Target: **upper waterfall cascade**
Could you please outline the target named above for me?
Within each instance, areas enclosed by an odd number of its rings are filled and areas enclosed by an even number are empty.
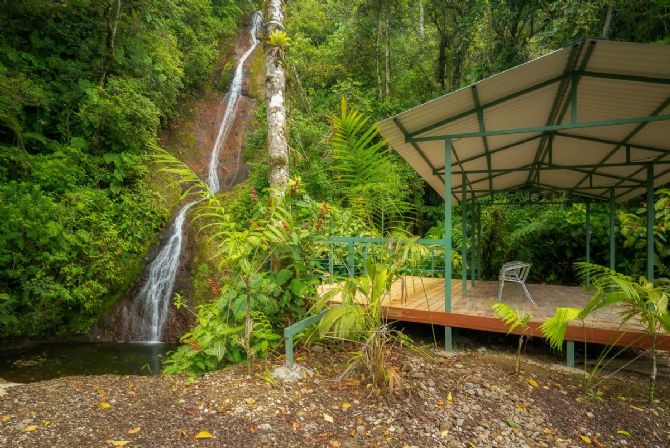
[[[188,211],[200,201],[193,201],[184,205],[177,215],[171,227],[169,236],[158,254],[149,266],[149,274],[139,293],[134,299],[129,318],[126,322],[127,337],[134,341],[160,342],[167,317],[181,261],[184,228]],[[262,26],[262,16],[260,12],[255,12],[251,19],[249,46],[238,61],[225,99],[226,107],[220,123],[210,158],[207,183],[212,194],[221,191],[221,186],[218,171],[218,166],[221,149],[226,141],[235,121],[237,110],[241,97],[244,78],[244,65],[246,61],[259,44],[257,34]],[[236,181],[241,151],[237,151],[234,172],[231,183]]]

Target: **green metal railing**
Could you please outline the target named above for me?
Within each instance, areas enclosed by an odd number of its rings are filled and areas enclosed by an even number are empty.
[[[327,245],[327,259],[323,260],[324,270],[331,276],[335,278],[351,277],[365,273],[367,259],[376,255],[376,251],[383,250],[392,244],[403,244],[401,240],[389,238],[359,237],[331,237],[317,241],[322,244]],[[429,247],[427,253],[414,259],[414,263],[403,270],[403,274],[409,274],[427,276],[444,277],[444,241],[432,239],[418,239],[417,244]],[[295,364],[294,349],[294,337],[311,326],[319,322],[327,314],[328,308],[315,315],[310,316],[284,329],[285,352],[286,362],[289,368],[293,368]]]
[[[402,240],[390,238],[358,237],[331,237],[321,240],[322,244],[328,245],[327,256],[323,263],[324,269],[329,275],[337,278],[360,275],[365,273],[368,258],[381,254],[390,245],[399,243],[403,245]],[[413,262],[403,269],[403,274],[444,277],[444,240],[430,239],[419,239],[417,243],[428,248],[426,253],[414,258]]]

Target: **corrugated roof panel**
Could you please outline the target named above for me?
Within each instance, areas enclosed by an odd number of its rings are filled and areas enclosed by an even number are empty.
[[[617,80],[583,77],[578,86],[577,109],[577,116],[579,121],[594,121],[650,115],[670,94],[670,85],[655,84]],[[567,122],[569,118],[567,114],[563,121]]]
[[[559,165],[577,165],[596,164],[600,162],[606,154],[613,149],[612,145],[578,139],[555,136],[552,147],[552,162]]]
[[[633,143],[655,147],[670,148],[670,121],[662,121],[658,122],[647,123],[630,141]],[[662,113],[666,114],[670,114],[670,106]]]
[[[554,84],[532,92],[526,95],[512,99],[488,109],[483,114],[485,126],[487,131],[524,128],[547,125],[546,124],[558,88],[558,84]]]
[[[498,169],[506,169],[522,167],[533,163],[538,144],[538,140],[534,140],[524,144],[516,146],[492,155],[492,166]]]
[[[591,71],[609,73],[656,77],[670,74],[670,46],[664,45],[599,40],[596,44],[596,48],[591,57],[587,69]]]
[[[480,103],[484,105],[505,96],[522,90],[530,86],[536,85],[543,82],[563,74],[571,51],[571,47],[566,47],[508,70],[477,83],[477,89]]]
[[[402,113],[397,116],[410,134],[422,128],[433,124],[443,118],[451,117],[474,108],[471,92],[469,88],[463,88],[418,107]]]
[[[531,91],[531,87],[563,74],[572,48],[568,47],[476,83],[481,105],[486,105],[513,93],[528,90],[525,94],[484,109],[484,124],[487,131],[506,130],[546,125],[560,82],[555,81],[541,89]],[[612,163],[627,163],[625,144],[612,154],[618,144],[635,130],[640,130],[630,139],[632,143],[670,150],[670,121],[641,125],[634,123],[587,128],[562,129],[560,132],[606,140],[610,142],[597,142],[558,136],[554,137],[552,159],[553,164],[572,166]],[[649,115],[670,97],[670,85],[659,83],[644,83],[639,80],[608,79],[604,77],[581,76],[577,100],[577,122],[597,121]],[[670,46],[588,40],[596,43],[585,71],[670,79]],[[479,131],[479,125],[474,108],[472,85],[402,113],[394,118],[410,133],[429,126],[435,128],[421,135],[441,135]],[[442,179],[434,174],[429,165],[439,168],[444,166],[444,141],[418,143],[429,163],[420,156],[412,144],[405,142],[405,136],[389,118],[382,123],[382,134],[398,152],[438,193],[443,194]],[[592,170],[591,185],[615,185],[621,181],[612,177],[634,174],[634,178],[643,180],[647,172],[637,166],[601,166],[594,170],[577,166],[574,170],[542,170],[539,183],[559,188],[572,188],[575,184],[588,185],[584,180]],[[520,167],[532,162],[540,142],[538,138],[492,155],[492,168],[496,170]],[[455,140],[455,151],[459,159],[470,160],[462,165],[466,171],[485,170],[488,166],[481,137]],[[493,176],[494,189],[504,189],[524,185],[529,175],[526,171]],[[503,146],[518,142],[533,134],[511,134],[487,137],[489,148],[494,151]],[[655,160],[660,152],[631,148],[631,161]],[[467,176],[479,187],[488,189],[487,173],[479,172]],[[657,170],[655,184],[670,180],[670,165],[667,171]],[[644,192],[644,188],[636,188],[631,193],[620,187],[616,190],[625,199]],[[584,195],[608,197],[608,190],[583,189]],[[467,111],[466,116],[443,125],[437,125]],[[571,117],[569,106],[561,123],[568,124]],[[456,174],[452,180],[452,186],[460,186],[461,176]],[[660,113],[670,114],[670,106]]]
[[[527,173],[521,172],[513,172],[511,173],[497,176],[493,178],[493,185],[494,189],[498,190],[510,188],[522,185],[526,183],[527,177]]]

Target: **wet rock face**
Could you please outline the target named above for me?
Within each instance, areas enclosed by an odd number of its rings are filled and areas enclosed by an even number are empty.
[[[132,342],[137,340],[128,327],[128,323],[133,321],[132,313],[137,310],[133,308],[133,298],[137,297],[139,291],[146,281],[149,263],[147,263],[142,274],[133,288],[114,304],[110,311],[89,333],[89,338],[94,341],[123,342]],[[177,310],[171,303],[168,311],[168,315],[162,331],[161,342],[179,342],[179,338],[193,325],[194,319],[186,309]],[[192,297],[191,290],[190,269],[193,264],[193,243],[192,232],[185,232],[182,253],[182,262],[176,278],[175,290],[187,297]],[[167,234],[167,230],[160,240],[153,246],[147,259],[152,260],[157,254]]]
[[[207,177],[208,162],[216,141],[220,123],[223,119],[227,106],[228,93],[214,87],[203,97],[191,100],[183,109],[193,112],[186,119],[172,123],[161,139],[161,146],[174,154],[202,178]],[[258,101],[249,96],[252,90],[260,91],[264,81],[263,76],[258,79],[244,75],[241,86],[241,96],[235,110],[235,118],[225,140],[222,144],[218,162],[218,173],[220,177],[222,190],[226,191],[247,178],[248,168],[242,155],[245,149],[246,131],[254,116]],[[109,313],[89,332],[89,339],[99,341],[116,341],[129,342],[135,340],[128,326],[134,316],[133,302],[147,279],[149,266],[165,243],[169,235],[169,224],[147,256],[145,267],[135,286],[114,304]],[[193,269],[197,242],[194,229],[186,222],[180,267],[177,274],[174,290],[189,299],[189,306],[193,309],[195,305],[190,273]],[[161,342],[178,342],[180,337],[194,325],[194,317],[186,309],[177,310],[171,304],[161,335]],[[249,24],[240,30],[229,51],[222,54],[212,84],[216,86],[223,70],[230,70],[226,63],[233,58],[236,62],[249,46]]]

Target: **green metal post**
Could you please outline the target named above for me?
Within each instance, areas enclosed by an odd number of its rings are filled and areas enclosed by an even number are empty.
[[[461,271],[462,293],[462,298],[465,299],[467,294],[467,231],[466,227],[467,221],[467,203],[466,180],[466,176],[464,172],[462,175],[462,190],[461,203],[462,215],[461,213],[462,223],[461,227],[462,233],[462,240],[461,244],[462,246],[461,255],[462,259],[461,261],[462,267]]]
[[[451,261],[452,243],[452,237],[451,233],[452,223],[452,208],[451,177],[452,141],[448,138],[445,142],[445,151],[444,155],[445,161],[444,188],[444,212],[445,226],[444,241],[445,263],[444,269],[445,277],[445,312],[451,313],[451,293],[452,265]],[[452,328],[445,325],[445,351],[452,351]]]
[[[477,204],[477,247],[478,245],[477,252],[477,277],[480,281],[482,279],[483,263],[482,259],[483,257],[481,241],[482,236],[481,217],[481,204]]]
[[[655,213],[654,190],[654,168],[653,164],[647,165],[647,186],[647,224],[646,228],[647,240],[647,278],[651,283],[654,279],[654,267],[655,263],[654,242],[654,229]]]
[[[348,243],[348,247],[347,266],[349,273],[350,276],[355,276],[354,255],[354,242],[355,241],[351,240]]]
[[[334,246],[331,242],[330,245],[330,249],[328,253],[328,264],[329,274],[332,276],[334,273]]]
[[[567,348],[566,352],[567,356],[567,366],[571,368],[575,368],[575,358],[574,341],[567,341]]]
[[[586,242],[586,254],[585,259],[586,263],[591,263],[591,236],[590,213],[590,203],[588,200],[585,205],[586,209],[586,214],[585,218],[586,226],[586,236],[585,234]],[[586,287],[590,286],[590,275],[587,269],[586,278]]]
[[[471,241],[471,251],[470,259],[471,267],[470,271],[471,277],[471,286],[474,288],[476,285],[476,275],[478,267],[477,264],[477,244],[476,221],[476,214],[477,206],[475,202],[475,197],[473,192],[471,201],[470,218],[471,228],[472,232]]]
[[[615,248],[615,217],[616,209],[614,189],[610,189],[610,207],[609,230],[609,265],[610,269],[615,270],[615,255],[616,257]]]

